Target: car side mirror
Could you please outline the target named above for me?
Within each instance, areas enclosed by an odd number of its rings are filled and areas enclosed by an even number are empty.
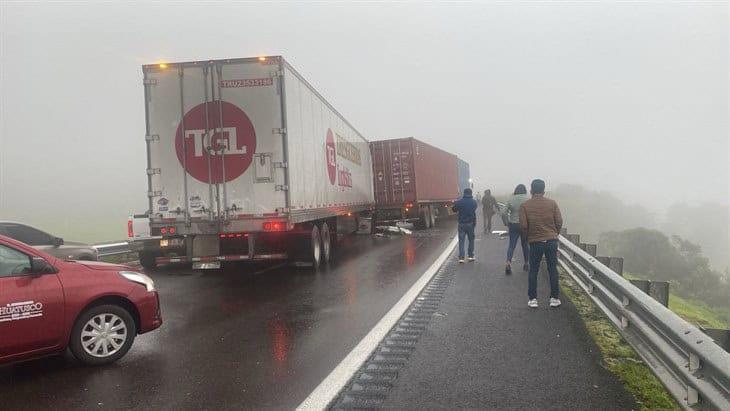
[[[40,257],[32,257],[31,264],[31,270],[32,274],[47,274],[56,272],[55,268],[51,265],[44,259]]]
[[[58,237],[54,237],[52,241],[52,245],[55,247],[59,247],[64,244],[64,242],[63,238]]]

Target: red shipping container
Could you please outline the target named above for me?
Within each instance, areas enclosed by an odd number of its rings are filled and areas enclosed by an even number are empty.
[[[419,204],[442,203],[454,200],[460,196],[458,178],[457,156],[444,151],[411,137],[370,142],[370,146],[373,164],[374,191],[376,206],[400,206],[404,204]]]

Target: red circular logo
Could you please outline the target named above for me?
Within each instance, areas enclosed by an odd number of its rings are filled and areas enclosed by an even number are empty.
[[[331,129],[327,129],[326,144],[325,149],[326,161],[329,179],[331,184],[334,185],[336,180],[337,169],[336,162],[336,149],[333,134]]]
[[[224,171],[224,155],[225,157],[225,182],[231,181],[242,175],[251,164],[256,148],[256,138],[253,125],[247,115],[239,107],[224,101],[220,105],[220,112],[218,102],[207,104],[207,120],[209,140],[206,136],[206,103],[195,106],[184,115],[185,137],[183,141],[183,122],[178,126],[175,141],[176,152],[179,162],[185,165],[187,172],[196,179],[205,183],[222,183]],[[223,128],[218,126],[221,122],[221,112]],[[210,171],[208,165],[210,160]]]

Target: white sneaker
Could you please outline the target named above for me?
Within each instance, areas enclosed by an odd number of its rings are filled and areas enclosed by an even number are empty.
[[[550,298],[550,302],[549,306],[552,307],[557,307],[561,305],[561,301],[557,298]]]
[[[470,262],[474,262],[475,261],[475,257],[468,257],[468,261]]]
[[[459,264],[463,264],[465,262],[464,258],[459,258],[458,262]]]
[[[532,299],[528,301],[528,307],[533,308],[538,308],[538,300],[536,299]]]

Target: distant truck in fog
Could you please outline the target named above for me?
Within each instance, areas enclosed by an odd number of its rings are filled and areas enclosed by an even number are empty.
[[[148,197],[149,215],[130,219],[129,231],[143,266],[189,261],[196,268],[216,268],[224,261],[244,261],[289,259],[310,261],[315,267],[330,260],[339,225],[357,226],[355,219],[374,208],[372,162],[368,141],[280,56],[143,65],[146,126]],[[144,231],[145,224],[149,231],[135,238],[135,232]]]
[[[401,221],[412,221],[422,228],[429,228],[436,224],[437,219],[451,214],[450,206],[456,198],[460,197],[461,191],[460,182],[464,179],[469,180],[469,165],[454,155],[412,137],[370,142],[370,147],[373,160],[373,181],[376,207],[374,219],[378,224]]]

